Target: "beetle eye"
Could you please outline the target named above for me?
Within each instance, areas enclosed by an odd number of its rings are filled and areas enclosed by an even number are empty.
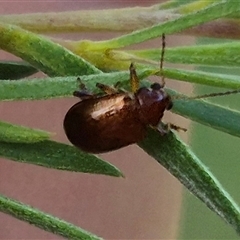
[[[154,83],[149,87],[152,87],[150,88],[154,90],[158,90],[162,89],[162,87],[159,83]]]

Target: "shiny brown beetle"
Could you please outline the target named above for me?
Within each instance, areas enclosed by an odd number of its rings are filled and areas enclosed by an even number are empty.
[[[151,126],[157,129],[163,134],[166,130],[159,126],[158,125],[163,116],[165,110],[169,110],[172,106],[171,97],[166,93],[161,85],[157,83],[152,84],[150,88],[143,87],[138,88],[139,81],[133,64],[130,65],[130,79],[133,92],[126,92],[98,83],[96,86],[106,93],[103,95],[92,95],[87,92],[83,83],[80,91],[73,94],[81,99],[81,101],[72,106],[65,116],[64,123],[64,130],[70,142],[77,147],[84,151],[94,153],[101,153],[111,151],[140,141],[145,137],[146,133],[147,127]]]
[[[80,91],[74,92],[74,96],[79,97],[81,101],[72,106],[67,113],[64,120],[64,130],[70,142],[77,147],[84,151],[92,153],[102,153],[118,149],[131,144],[139,142],[145,137],[148,125],[159,131],[162,135],[168,132],[170,127],[176,130],[180,129],[186,131],[186,129],[170,124],[166,127],[160,123],[165,111],[171,109],[172,105],[172,100],[168,93],[164,90],[164,77],[162,77],[162,84],[156,83],[152,84],[150,88],[143,87],[139,88],[139,81],[133,63],[130,66],[130,80],[132,92],[128,92],[99,83],[96,86],[102,90],[105,94],[98,94],[96,95],[88,93],[83,83],[80,86]],[[214,93],[190,98],[197,99],[239,93],[240,89],[219,93]],[[165,37],[163,33],[162,38],[162,49],[160,65],[160,70],[162,70],[163,60],[165,45]]]

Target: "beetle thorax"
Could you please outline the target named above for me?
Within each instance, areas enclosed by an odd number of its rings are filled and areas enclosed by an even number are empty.
[[[138,101],[140,106],[139,105],[140,111],[139,110],[141,122],[142,121],[148,125],[155,126],[158,124],[163,116],[165,110],[169,110],[172,106],[172,102],[170,96],[165,92],[163,88],[155,89],[154,88],[150,89],[143,87],[138,90],[136,94],[136,97]]]

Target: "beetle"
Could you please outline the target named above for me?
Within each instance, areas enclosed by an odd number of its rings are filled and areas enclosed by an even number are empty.
[[[95,85],[102,90],[105,94],[89,94],[83,84],[80,85],[80,91],[74,92],[74,96],[80,97],[80,101],[71,107],[67,113],[64,120],[64,130],[70,142],[77,147],[84,151],[92,153],[102,153],[118,149],[140,141],[146,136],[146,131],[148,126],[156,128],[161,134],[165,134],[167,130],[164,126],[158,125],[162,118],[165,110],[171,109],[172,105],[172,101],[170,95],[164,90],[164,86],[158,83],[153,83],[150,88],[144,87],[138,88],[139,82],[134,65],[130,64],[130,80],[132,88],[132,92],[128,92],[99,83]]]
[[[71,107],[66,114],[63,123],[64,129],[67,137],[72,144],[82,150],[91,153],[102,153],[115,150],[143,140],[146,135],[147,127],[151,126],[159,131],[161,135],[166,134],[170,127],[177,130],[182,129],[172,124],[164,125],[159,124],[164,114],[165,110],[170,110],[172,106],[171,96],[164,90],[165,81],[162,74],[162,84],[157,83],[153,83],[150,88],[144,87],[139,88],[139,80],[133,63],[130,64],[130,76],[131,92],[124,91],[120,89],[99,83],[95,85],[105,94],[90,94],[83,83],[80,84],[80,90],[72,94],[81,100]],[[162,70],[165,45],[165,36],[163,33],[162,38],[162,48],[160,66],[160,70]]]
[[[139,142],[144,139],[149,126],[159,131],[161,135],[165,134],[171,129],[187,131],[185,129],[170,123],[166,125],[161,124],[161,120],[166,110],[170,110],[173,105],[171,96],[165,91],[164,87],[165,83],[163,74],[162,76],[162,83],[153,83],[150,88],[144,87],[139,88],[139,80],[134,66],[131,62],[130,69],[130,76],[131,92],[124,91],[120,89],[99,83],[95,85],[105,94],[90,94],[83,83],[80,84],[80,91],[75,91],[73,95],[81,99],[80,101],[71,107],[66,114],[64,120],[63,124],[66,135],[70,142],[81,150],[91,153],[102,153],[111,151]],[[191,99],[197,99],[217,96],[221,96],[240,92],[240,89],[221,93],[214,93],[188,98]],[[162,72],[165,44],[165,36],[163,33],[162,38],[162,48],[160,66]]]

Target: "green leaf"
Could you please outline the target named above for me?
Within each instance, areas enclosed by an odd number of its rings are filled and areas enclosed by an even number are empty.
[[[0,48],[13,54],[19,57],[28,62],[37,69],[42,71],[50,76],[72,76],[97,73],[102,72],[96,68],[92,65],[87,62],[83,59],[58,44],[55,43],[42,36],[38,35],[22,29],[16,26],[0,23]]]
[[[164,167],[173,175],[191,192],[202,201],[214,212],[221,217],[236,230],[237,233],[240,234],[240,211],[237,205],[228,195],[211,173],[190,150],[187,146],[183,143],[171,132],[163,137],[157,132],[149,128],[148,137],[138,144],[138,145]]]
[[[9,143],[1,142],[0,147],[0,156],[16,161],[21,162],[33,164],[50,168],[79,172],[88,173],[102,174],[111,176],[120,177],[124,175],[114,166],[109,163],[102,160],[94,155],[83,152],[74,147],[64,144],[52,141],[47,140],[42,142],[25,144],[21,143]]]
[[[9,123],[3,122],[0,121],[0,142],[4,142],[21,143],[32,143],[42,141],[49,139],[50,135],[50,133],[40,130],[38,130],[26,127],[15,125]]]
[[[7,197],[0,195],[0,211],[4,213],[8,214],[16,218],[24,221],[34,225],[44,230],[64,237],[67,239],[73,239],[100,240],[100,238],[95,235],[84,230],[72,224],[58,218],[52,216],[22,203]]]
[[[191,1],[187,0],[188,1],[184,0],[185,1],[177,1],[179,2],[183,2],[186,4],[183,4],[174,11],[178,13],[184,14],[192,12],[194,12],[208,6],[209,5],[216,2],[216,0],[207,0],[209,1],[201,0],[189,0]]]
[[[201,71],[193,71],[177,69],[169,68],[164,68],[163,73],[165,77],[182,81],[207,85],[217,87],[233,89],[240,89],[240,80],[239,76],[234,75],[226,74],[209,73]]]
[[[193,46],[187,47],[178,47],[170,49],[166,49],[166,56],[165,60],[174,63],[180,63],[178,62],[190,64],[213,65],[220,66],[240,67],[240,59],[237,53],[240,51],[240,42],[236,41],[231,42],[218,44],[200,45]]]
[[[240,58],[236,53],[240,51],[240,43],[237,41],[233,41],[231,42],[216,44],[200,45],[183,47],[167,48],[165,50],[165,55],[164,59],[166,62],[190,64],[207,65],[238,67],[240,66]],[[133,50],[128,52],[136,55],[136,56],[153,60],[159,61],[159,57],[161,53],[161,49],[147,49],[143,50]]]
[[[17,81],[12,81],[4,80],[0,82],[0,100],[22,100],[31,99],[29,100],[38,99],[44,99],[58,97],[68,96],[72,96],[73,91],[77,90],[79,87],[79,83],[76,77],[58,77],[54,78],[35,79],[29,80],[25,79]],[[122,82],[126,82],[126,86],[130,84],[129,79],[129,71],[125,71],[123,72],[104,73],[100,74],[90,75],[81,76],[81,80],[83,81],[87,88],[91,90],[96,89],[95,85],[98,82],[106,84],[113,84],[119,81]],[[144,69],[137,72],[140,79],[144,78],[151,75],[155,73],[156,71],[149,69]]]
[[[40,33],[61,33],[63,32],[68,33],[72,32],[77,33],[107,31],[113,31],[122,32],[131,31],[138,28],[145,27],[148,25],[152,25],[153,22],[158,22],[163,18],[157,16],[159,4],[149,6],[135,6],[122,8],[104,9],[90,9],[86,10],[79,8],[72,11],[54,12],[29,13],[25,14],[5,14],[0,16],[0,21],[10,24],[17,25],[27,30]],[[130,24],[128,23],[134,21],[135,24]]]
[[[198,122],[202,124],[235,136],[240,137],[240,112],[238,111],[223,107],[201,100],[188,99],[186,96],[182,95],[181,96],[182,99],[177,98],[174,102],[172,111],[185,117],[189,118],[194,121]],[[176,92],[172,90],[169,91],[172,96],[176,94]]]
[[[139,43],[155,38],[160,37],[164,33],[167,35],[179,32],[191,27],[199,25],[219,18],[227,16],[234,13],[238,12],[240,8],[240,2],[233,0],[224,0],[220,1],[217,1],[213,4],[205,8],[198,11],[193,12],[189,14],[180,16],[179,18],[172,20],[147,28],[135,31],[131,33],[109,40],[97,42],[88,48],[92,50],[101,48],[104,49],[111,49],[125,47],[134,44]]]
[[[0,79],[7,79],[14,80],[22,78],[27,77],[39,71],[27,63],[23,62],[17,62],[1,61],[0,64]]]
[[[170,9],[179,7],[179,6],[187,4],[188,2],[192,2],[194,0],[186,0],[182,1],[176,0],[169,0],[171,1],[167,1],[163,3],[159,6],[159,9],[165,9],[169,10]]]
[[[154,60],[158,60],[161,54],[161,50],[157,49],[148,49],[150,50],[130,51],[126,52],[120,51],[110,51],[113,56],[114,54],[114,59],[119,60],[122,56],[126,60],[138,62],[138,67],[147,69],[145,68],[153,69],[154,74],[161,76],[163,75],[167,78],[175,79],[187,82],[196,83],[212,86],[227,88],[240,89],[240,81],[239,77],[235,75],[215,73],[208,73],[201,71],[192,71],[172,68],[168,68],[164,67],[162,71],[159,71],[159,66],[155,69],[146,65],[159,65],[159,61],[151,61]],[[220,64],[218,58],[223,59],[225,58],[219,53],[222,48],[214,48],[214,49],[209,56],[211,59],[211,64]],[[185,63],[185,57],[181,58],[184,55],[176,51],[176,56],[173,57],[173,59],[178,59],[178,63]],[[225,52],[221,54],[225,56],[229,55],[229,59],[231,58],[229,52],[234,53],[238,50],[236,48],[234,49],[226,48]],[[194,59],[194,51],[190,51],[188,61],[190,64],[192,55]],[[209,63],[206,56],[205,61],[206,65]],[[203,54],[199,54],[198,58],[200,59]],[[215,56],[216,63],[214,61],[212,56]],[[234,59],[238,62],[238,56]],[[236,67],[237,63],[231,67]],[[223,66],[226,59],[223,61]],[[240,44],[239,46],[239,52],[240,50]],[[223,71],[226,71],[224,67]],[[190,49],[193,47],[189,47]]]

